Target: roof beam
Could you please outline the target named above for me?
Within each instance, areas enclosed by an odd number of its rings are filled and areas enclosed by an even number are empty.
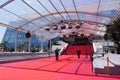
[[[73,6],[74,4],[75,11],[79,20],[80,20],[80,18],[77,11],[76,4],[75,6],[75,2],[76,1],[72,0],[73,2]]]
[[[97,11],[96,18],[96,22],[98,18],[97,14],[98,15],[99,10],[101,2],[101,0],[99,0]]]
[[[27,22],[27,23],[24,24],[19,26],[18,28],[22,28],[21,27],[30,23],[40,18],[50,16],[50,14],[47,14],[33,19],[32,20]],[[76,12],[79,13],[91,15],[95,15],[96,17],[96,14],[84,12],[78,11]],[[97,16],[103,17],[112,18],[112,16],[109,16],[100,14]],[[74,11],[68,11],[68,13],[77,13]],[[64,11],[59,12],[62,14],[67,13]],[[56,13],[50,13],[54,15],[57,14],[59,14],[55,12]],[[103,24],[105,23],[94,22],[95,23]],[[82,19],[82,21],[83,21],[83,20]],[[105,24],[105,25],[106,25],[107,24]]]
[[[70,16],[65,7],[62,1],[60,0],[59,0],[62,6],[70,19],[72,20]]]
[[[35,31],[45,28],[44,27],[44,26],[42,26],[38,28],[37,29],[32,31],[33,34]],[[50,24],[45,25],[48,26],[54,23],[50,23]],[[59,22],[59,21],[55,23],[54,24],[60,23]]]
[[[16,0],[8,0],[8,1],[1,5],[0,8],[0,9],[4,7],[10,3]]]
[[[15,29],[15,27],[13,26],[11,26],[7,24],[0,22],[0,26],[2,26],[8,28]]]
[[[42,26],[38,28],[37,29],[32,31],[33,34],[35,31],[36,31],[44,28],[44,26]],[[69,22],[72,21],[77,22],[79,20],[65,20]],[[81,21],[88,22],[96,23],[97,22],[89,21],[85,21],[83,20]],[[49,24],[45,25],[47,26],[51,25],[52,23]],[[55,23],[53,24],[58,24],[59,22],[59,21]],[[102,23],[98,23],[96,24],[100,24]],[[106,25],[108,24],[104,24],[102,25]],[[50,26],[50,27],[51,27],[52,26]]]
[[[50,20],[45,17],[39,12],[26,2],[23,0],[21,1],[24,3],[34,11],[38,14],[49,22],[52,22]],[[22,27],[21,25],[20,28]]]
[[[57,12],[63,19],[64,21],[65,19],[61,14],[59,11],[51,1],[52,0],[49,0],[49,1],[54,8]]]
[[[4,8],[1,8],[7,12],[13,14],[11,15],[17,16],[17,17],[22,19],[28,22],[28,20],[12,12]],[[33,23],[30,23],[37,27],[39,27],[39,26]]]
[[[3,23],[0,22],[0,26],[1,26],[15,30],[20,31],[26,33],[27,31],[28,30],[19,29],[13,26]],[[35,36],[41,37],[43,35],[34,34],[36,33],[30,33],[33,35],[37,35]]]
[[[38,0],[37,0],[40,5],[51,15],[58,21],[59,19],[56,18],[45,6]]]
[[[8,28],[15,30],[21,31],[24,32],[28,32],[26,30],[22,30],[10,25],[0,22],[0,26],[2,26]]]

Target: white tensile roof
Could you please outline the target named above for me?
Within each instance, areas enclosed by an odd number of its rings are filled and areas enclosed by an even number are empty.
[[[16,30],[25,32],[30,31],[31,33],[32,34],[37,36],[46,38],[47,39],[51,39],[58,36],[68,35],[74,31],[80,34],[83,33],[87,35],[92,34],[103,36],[105,32],[106,28],[106,25],[116,20],[120,13],[120,0],[1,0],[0,3],[0,26],[1,26],[14,29]],[[61,29],[61,26],[65,26],[66,27],[65,29]],[[77,30],[76,26],[80,26],[79,30],[78,28]],[[69,27],[70,25],[72,28],[71,30]],[[55,27],[57,30],[52,29]],[[46,30],[46,28],[49,28],[49,30]]]

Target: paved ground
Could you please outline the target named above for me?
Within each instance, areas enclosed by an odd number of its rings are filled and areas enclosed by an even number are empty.
[[[100,74],[94,74],[92,71],[92,67],[91,63],[90,58],[86,58],[83,54],[79,60],[76,55],[63,55],[59,57],[59,61],[57,61],[56,62],[55,57],[45,58],[31,60],[16,62],[8,63],[4,64],[0,64],[0,80],[120,80],[120,76],[116,76],[110,75],[112,76]]]
[[[4,63],[11,62],[24,60],[33,59],[47,57],[54,56],[54,53],[49,54],[47,53],[0,53],[0,63]]]

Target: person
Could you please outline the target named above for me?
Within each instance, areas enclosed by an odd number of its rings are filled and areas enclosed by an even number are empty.
[[[104,53],[102,53],[102,57],[104,57]]]
[[[92,63],[93,61],[93,53],[91,51],[90,55],[90,59]]]
[[[113,49],[111,49],[111,53],[115,53],[115,50]]]
[[[93,59],[93,53],[91,51],[90,56],[90,58],[92,66],[92,72],[94,72],[93,65],[93,61],[94,57]]]
[[[60,60],[59,59],[59,51],[58,47],[55,51],[56,61]]]
[[[108,53],[108,49],[106,47],[105,52],[106,53]]]
[[[80,54],[81,52],[79,48],[77,51],[77,55],[79,59],[80,58]]]

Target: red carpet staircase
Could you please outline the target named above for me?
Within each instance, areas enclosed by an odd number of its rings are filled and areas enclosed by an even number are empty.
[[[94,51],[93,46],[89,45],[91,46],[79,46],[73,45],[69,45],[66,50],[66,54],[69,55],[76,55],[76,52],[79,48],[81,51],[81,55],[86,55],[87,52],[87,54],[94,53]]]

